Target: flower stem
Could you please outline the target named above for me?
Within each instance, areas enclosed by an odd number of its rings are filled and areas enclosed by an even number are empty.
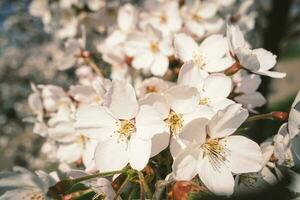
[[[287,121],[288,117],[288,113],[286,112],[271,112],[269,113],[257,115],[252,116],[247,119],[247,120],[245,121],[250,122],[258,120],[268,119],[282,121]]]
[[[151,190],[150,189],[148,185],[145,180],[144,176],[142,172],[138,171],[137,173],[138,173],[140,185],[140,199],[145,199],[145,194],[146,192],[146,197],[149,198],[153,197],[152,196]]]
[[[113,200],[117,200],[118,198],[129,183],[131,178],[128,174],[126,178],[118,190]]]
[[[116,171],[101,173],[99,173],[95,174],[82,177],[75,179],[73,179],[74,183],[76,183],[90,179],[98,177],[104,177],[111,176],[115,174],[118,174],[123,173],[127,171],[127,168],[124,168],[126,169]]]
[[[93,60],[89,57],[85,57],[84,60],[95,72],[98,76],[103,77],[104,77],[103,74],[99,68]]]

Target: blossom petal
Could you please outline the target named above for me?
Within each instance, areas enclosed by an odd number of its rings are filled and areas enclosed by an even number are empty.
[[[245,137],[241,136],[229,136],[229,137],[225,139],[226,147],[229,151],[229,155],[227,158],[228,162],[229,161],[228,165],[232,172],[237,174],[242,173],[257,172],[262,169],[262,165],[263,159],[262,152],[258,144],[251,140]]]
[[[300,99],[300,91],[299,91],[292,105],[292,107],[289,116],[288,123],[288,127],[291,139],[300,133]]]
[[[175,52],[176,56],[182,60],[184,62],[191,61],[193,58],[193,53],[197,51],[198,47],[198,45],[194,40],[194,39],[189,36],[185,35],[187,34],[179,33],[181,34],[176,34],[174,37],[174,44]]]
[[[199,154],[199,151],[193,149],[187,148],[178,155],[175,159],[172,166],[173,175],[176,180],[184,180],[189,181],[193,179],[196,176],[197,172],[197,166]]]
[[[224,99],[230,95],[232,88],[232,82],[231,78],[222,74],[214,74],[209,76],[205,79],[203,90],[204,90],[204,96],[209,98],[210,99]],[[220,87],[222,87],[222,90],[220,90]]]
[[[206,60],[210,61],[208,62],[213,62],[217,59],[219,59],[223,57],[228,51],[228,47],[226,39],[221,35],[220,34],[216,34],[208,37],[201,43],[199,49],[200,47],[201,53],[202,51],[205,55]]]
[[[70,163],[74,162],[80,159],[82,155],[83,150],[80,144],[74,143],[70,143],[72,144],[60,145],[57,151],[57,156],[60,160],[65,162]]]
[[[142,105],[140,108],[138,115],[136,117],[136,130],[137,128],[136,135],[139,137],[143,139],[151,139],[155,134],[162,133],[165,129],[165,123],[161,117],[161,115],[152,107],[148,105]]]
[[[162,76],[167,72],[169,65],[169,61],[168,57],[160,53],[159,53],[154,56],[154,60],[152,64],[150,69],[152,74],[156,76]]]
[[[107,172],[119,170],[123,169],[127,164],[129,160],[128,155],[128,150],[127,152],[128,145],[126,141],[122,141],[120,140],[116,137],[112,137],[111,139],[103,142],[98,143],[95,153],[95,160],[97,169],[101,172]]]
[[[184,63],[181,68],[179,72],[178,79],[177,83],[180,85],[184,85],[192,87],[196,87],[200,92],[202,90],[205,78],[208,76],[208,72],[207,74],[204,70],[201,70],[197,67],[193,65],[194,64],[190,62],[188,63]]]
[[[151,93],[147,95],[146,94],[145,98],[141,99],[139,102],[140,105],[149,105],[151,106],[157,111],[161,114],[161,118],[164,119],[166,119],[170,111],[170,105],[166,98],[163,95],[155,93]]]
[[[228,196],[232,194],[234,189],[234,181],[232,173],[231,173],[224,163],[217,166],[217,170],[209,161],[208,158],[204,158],[199,164],[198,171],[199,176],[201,180],[209,190],[218,195],[226,195]]]
[[[245,109],[243,109],[241,104],[234,104],[229,106],[224,110],[218,111],[216,115],[211,119],[209,124],[208,127],[208,133],[211,138],[219,138],[227,136],[233,134],[240,125],[247,119],[248,115],[248,111]]]
[[[166,96],[171,103],[171,109],[179,113],[188,113],[193,111],[198,105],[200,99],[199,96],[198,90],[195,88],[190,87],[186,86],[175,86],[170,88],[165,92],[166,94]]]
[[[208,123],[209,120],[205,118],[197,118],[199,119],[195,119],[187,124],[188,125],[185,125],[179,135],[180,138],[186,140],[193,142],[196,142],[200,145],[204,143],[206,138],[206,127]]]
[[[238,48],[235,52],[242,67],[243,67],[249,70],[254,71],[258,71],[260,67],[260,64],[257,56],[253,51],[253,50],[246,48]]]
[[[131,119],[135,117],[138,111],[138,103],[136,97],[134,88],[127,82],[122,80],[114,80],[112,86],[108,92],[107,96],[106,97],[106,105],[109,109],[114,117],[118,119]]]
[[[146,51],[142,53],[141,53],[134,57],[133,62],[132,60],[132,65],[135,69],[139,70],[140,69],[149,69],[149,68],[153,62],[154,60],[154,55],[151,53],[147,51]]]
[[[77,111],[76,116],[76,120],[73,126],[83,134],[90,138],[92,138],[98,140],[105,140],[109,138],[114,132],[117,128],[115,122],[116,121],[106,110],[106,108],[99,106],[84,106],[86,107],[82,107]]]
[[[141,139],[138,137],[133,136],[130,138],[129,147],[129,162],[132,168],[140,171],[146,166],[149,160],[151,152],[151,140],[145,140]]]
[[[151,140],[152,142],[151,152],[151,156],[149,157],[152,157],[158,154],[163,150],[168,147],[170,138],[170,133],[168,132],[162,132],[164,133],[157,134],[153,136]]]

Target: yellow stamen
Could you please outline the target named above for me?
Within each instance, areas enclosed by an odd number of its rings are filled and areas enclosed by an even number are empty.
[[[117,131],[120,135],[121,136],[125,136],[123,137],[129,138],[136,130],[135,126],[133,122],[129,120],[121,120],[117,122],[119,129]]]
[[[211,139],[206,142],[206,143],[202,145],[202,149],[204,150],[204,156],[207,156],[209,160],[214,169],[218,170],[221,164],[225,163],[227,161],[226,158],[230,153],[230,152],[227,148],[225,143],[220,141],[219,139]]]
[[[150,45],[150,51],[153,53],[157,53],[159,51],[159,47],[157,42],[152,42]]]
[[[199,53],[195,53],[197,54],[194,54],[193,58],[193,62],[199,69],[203,69],[203,68],[205,64],[205,59],[203,55]]]
[[[178,134],[179,132],[183,126],[183,121],[184,123],[183,116],[183,115],[179,113],[175,113],[174,111],[171,111],[168,117],[165,121],[166,121],[167,125],[170,128],[170,132],[174,135],[174,134]]]
[[[208,105],[210,101],[209,98],[200,98],[199,104],[202,105]]]

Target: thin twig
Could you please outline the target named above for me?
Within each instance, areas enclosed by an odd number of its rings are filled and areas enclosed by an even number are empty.
[[[89,57],[85,58],[84,57],[84,61],[91,67],[92,67],[92,68],[98,76],[103,77],[104,77],[103,74],[100,69],[93,60]]]
[[[144,180],[145,182],[144,178],[143,173],[139,171],[136,173],[138,173],[140,186],[140,198],[141,200],[145,200],[145,195]]]
[[[165,188],[175,180],[170,179],[172,180],[165,181],[167,180],[161,180],[157,181],[157,183],[155,185],[155,191],[153,195],[152,200],[160,200],[161,198],[161,196]]]
[[[130,180],[130,176],[128,174],[126,178],[118,190],[113,200],[117,200],[119,196],[120,196],[123,191],[127,186],[128,185]]]

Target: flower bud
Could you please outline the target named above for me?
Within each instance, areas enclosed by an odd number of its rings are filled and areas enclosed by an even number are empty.
[[[172,186],[171,190],[168,195],[171,199],[176,200],[187,200],[189,196],[190,193],[198,193],[207,189],[191,181],[178,181]]]
[[[224,71],[225,75],[230,76],[231,76],[238,72],[241,68],[241,66],[239,62],[237,60],[235,63]]]
[[[289,113],[287,112],[272,112],[271,115],[274,120],[285,121],[287,121],[289,116]]]

